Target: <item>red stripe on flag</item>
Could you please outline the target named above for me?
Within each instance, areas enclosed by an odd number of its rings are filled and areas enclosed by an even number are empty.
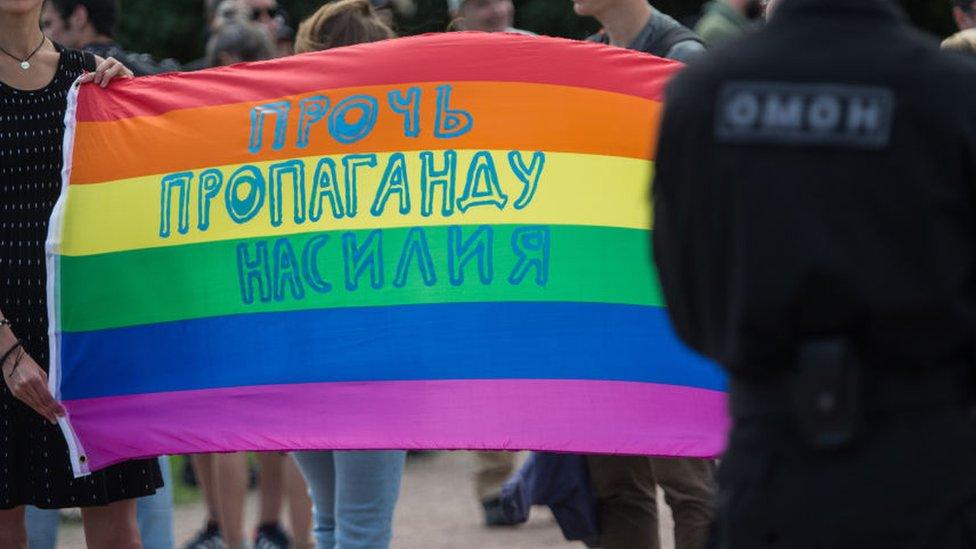
[[[290,57],[269,62],[250,63],[248,72],[226,67],[192,73],[174,73],[114,82],[108,91],[91,85],[79,97],[77,121],[108,121],[140,116],[154,116],[175,110],[263,100],[327,89],[426,82],[471,81],[529,82],[581,87],[625,94],[660,101],[666,83],[682,65],[678,63],[623,49],[588,42],[502,33],[463,32],[435,34],[372,43]],[[606,72],[628,74],[627,78],[605,79]],[[605,70],[617,64],[627,69]],[[369,71],[362,71],[363,63],[371,66]],[[647,61],[634,64],[635,56]],[[599,65],[601,70],[590,70]]]

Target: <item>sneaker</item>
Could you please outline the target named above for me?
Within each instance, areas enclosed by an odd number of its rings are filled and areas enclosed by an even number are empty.
[[[485,524],[489,527],[508,527],[520,524],[512,520],[505,514],[500,498],[498,496],[481,501],[484,511]]]
[[[212,522],[208,522],[202,530],[193,538],[184,545],[182,549],[225,549],[226,546],[220,533],[218,525]]]
[[[262,524],[257,530],[253,547],[255,549],[287,549],[290,545],[290,540],[278,523]]]

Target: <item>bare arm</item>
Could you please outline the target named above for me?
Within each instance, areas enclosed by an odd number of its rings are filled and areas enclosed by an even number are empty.
[[[26,404],[53,424],[57,424],[57,418],[65,415],[65,410],[60,404],[56,402],[48,388],[48,379],[46,373],[27,353],[20,344],[11,326],[4,323],[0,328],[0,357],[5,357],[0,367],[4,382],[14,397]],[[5,318],[1,310],[0,318]]]

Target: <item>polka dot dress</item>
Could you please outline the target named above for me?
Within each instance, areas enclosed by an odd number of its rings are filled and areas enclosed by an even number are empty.
[[[84,69],[94,69],[94,57],[58,46],[61,57],[55,77],[47,87],[34,91],[20,91],[0,83],[0,310],[12,323],[12,327],[28,353],[46,370],[49,356],[47,330],[45,244],[49,216],[59,195],[66,98],[70,85]],[[0,382],[0,510],[30,504],[45,508],[95,506],[154,493],[163,484],[156,460],[127,462],[77,480],[72,476],[66,443],[59,428],[50,424],[10,394],[5,383]]]

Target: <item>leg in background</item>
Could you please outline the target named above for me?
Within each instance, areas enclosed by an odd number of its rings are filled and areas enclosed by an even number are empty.
[[[715,483],[715,465],[713,460],[686,458],[651,458],[654,477],[664,492],[666,501],[671,508],[675,526],[675,549],[702,549],[706,545],[714,513]]]
[[[284,494],[284,464],[287,456],[277,452],[261,452],[256,455],[259,463],[260,525],[271,524],[277,524],[280,519]]]
[[[217,498],[217,492],[215,486],[215,458],[216,454],[195,454],[190,457],[198,485],[202,493],[205,502],[208,515],[207,522],[219,523],[219,518]]]
[[[215,454],[196,454],[189,457],[193,470],[197,485],[201,490],[206,507],[206,519],[202,528],[189,540],[183,545],[183,549],[207,549],[217,546],[223,542],[219,524],[219,511],[215,481]]]
[[[296,549],[309,549],[315,546],[311,539],[312,523],[312,502],[309,496],[308,488],[293,457],[289,456],[285,461],[285,489],[288,501],[291,528],[293,535],[293,541]]]
[[[601,541],[603,549],[658,549],[660,545],[656,499],[656,485],[650,458],[638,456],[587,456],[592,486],[601,506],[600,518],[602,532]]]
[[[129,499],[115,502],[105,506],[82,508],[82,516],[86,543],[89,549],[140,549],[142,546],[136,518],[136,499]]]
[[[335,451],[335,464],[336,494],[335,499],[336,545],[344,549],[381,549],[389,546],[392,536],[392,524],[406,457],[406,453],[402,451]]]
[[[512,452],[485,452],[475,452],[477,467],[475,475],[475,486],[478,500],[483,509],[485,524],[490,527],[509,526],[513,525],[506,516],[502,508],[500,497],[502,486],[514,472],[516,455]]]
[[[214,486],[216,490],[216,501],[218,508],[218,520],[221,526],[221,532],[228,549],[240,549],[245,541],[243,520],[248,481],[247,454],[243,452],[227,454],[219,454],[214,456]]]
[[[334,453],[330,451],[315,451],[313,452],[295,452],[293,455],[307,484],[312,502],[313,524],[313,535],[317,549],[334,549],[336,544],[336,527],[335,504],[336,485]]]
[[[136,499],[136,514],[138,526],[141,536],[143,549],[170,549],[174,547],[172,478],[169,456],[159,457],[159,465],[162,473],[164,485],[152,495]]]
[[[28,542],[29,549],[56,549],[60,522],[60,512],[56,509],[40,509],[29,505],[26,509],[26,522]],[[3,539],[2,533],[0,539]]]

